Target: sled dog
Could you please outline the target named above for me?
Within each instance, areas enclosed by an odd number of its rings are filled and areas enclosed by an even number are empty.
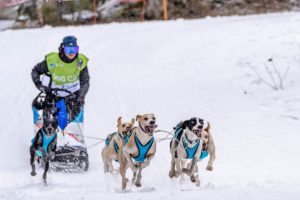
[[[56,115],[47,111],[45,108],[44,113],[45,113],[43,117],[43,124],[42,128],[38,130],[35,137],[32,141],[32,145],[30,147],[30,163],[32,168],[31,175],[36,176],[35,161],[36,156],[38,161],[42,160],[44,164],[44,168],[43,179],[45,184],[47,184],[46,178],[49,167],[49,161],[54,159],[55,155],[57,140],[57,134],[56,132],[58,127],[58,123]]]
[[[104,165],[104,173],[111,172],[111,174],[114,170],[112,162],[113,160],[119,163],[121,155],[125,139],[125,143],[128,139],[129,133],[133,126],[134,126],[135,120],[136,119],[132,119],[131,122],[122,122],[122,118],[120,116],[117,121],[117,127],[118,131],[114,133],[108,135],[105,141],[105,145],[103,149],[101,154]]]
[[[181,176],[181,179],[184,179],[183,173],[187,174],[190,178],[192,182],[196,182],[196,186],[200,186],[200,182],[198,174],[198,169],[197,162],[208,155],[206,154],[209,153],[211,162],[209,162],[209,167],[207,167],[208,170],[212,169],[212,163],[215,158],[215,149],[213,141],[211,136],[209,140],[210,133],[209,132],[210,127],[209,122],[205,130],[204,127],[205,123],[203,119],[197,118],[195,117],[178,124],[175,128],[175,136],[172,140],[170,144],[170,150],[172,158],[171,161],[171,168],[169,172],[170,178]],[[186,165],[187,160],[192,160]],[[204,150],[208,150],[210,152],[202,151]]]
[[[154,131],[157,127],[156,122],[156,118],[154,114],[145,114],[143,115],[136,115],[136,119],[138,123],[138,126],[132,129],[129,136],[128,141],[124,143],[123,152],[121,159],[120,168],[120,173],[122,177],[122,189],[126,189],[126,185],[128,181],[126,177],[126,172],[129,167],[133,170],[133,177],[132,182],[138,187],[142,186],[141,185],[142,170],[148,166],[153,158],[156,152],[156,143],[153,136]]]

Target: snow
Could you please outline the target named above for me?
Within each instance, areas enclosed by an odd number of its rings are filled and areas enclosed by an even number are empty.
[[[0,32],[1,60],[0,70],[1,100],[0,168],[0,199],[139,199],[182,199],[191,198],[231,200],[276,199],[298,199],[300,194],[300,149],[299,145],[300,111],[299,81],[300,69],[300,29],[298,25],[300,21],[300,12],[239,17],[227,17],[161,22],[133,23],[119,23],[91,26],[32,29],[28,30],[8,30]],[[156,113],[159,129],[171,131],[176,122],[196,116],[202,117],[210,122],[217,150],[214,172],[206,172],[207,158],[199,163],[201,184],[199,189],[187,179],[181,184],[178,179],[170,180],[168,174],[170,164],[169,141],[158,142],[157,154],[150,165],[143,173],[142,188],[131,187],[123,193],[120,189],[122,183],[119,175],[104,174],[100,152],[104,144],[89,148],[90,168],[87,173],[73,174],[49,172],[48,177],[48,188],[42,185],[42,169],[39,169],[36,177],[30,177],[29,147],[33,132],[31,105],[32,100],[38,92],[31,81],[30,73],[33,66],[44,58],[45,53],[57,50],[61,38],[67,34],[77,35],[80,46],[80,51],[90,57],[89,68],[91,79],[91,87],[86,99],[85,135],[103,138],[109,133],[115,131],[117,118],[121,116],[128,121],[137,114]],[[275,91],[260,82],[249,64],[267,78],[265,67],[271,57],[281,73],[290,65],[290,70],[284,83],[285,90]],[[96,141],[87,139],[87,146],[93,145]],[[158,133],[154,136],[158,138],[164,137],[165,133]],[[129,170],[127,176],[132,177]]]
[[[0,20],[0,31],[3,30],[7,29],[11,27],[12,27],[12,26],[14,22],[14,20]]]

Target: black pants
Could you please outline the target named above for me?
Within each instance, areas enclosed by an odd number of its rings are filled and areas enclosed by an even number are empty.
[[[80,105],[80,104],[77,100],[77,95],[76,98],[71,98],[67,97],[65,98],[65,102],[67,109],[67,113],[69,114],[69,118],[70,122],[74,120],[77,115],[81,112],[82,105]]]

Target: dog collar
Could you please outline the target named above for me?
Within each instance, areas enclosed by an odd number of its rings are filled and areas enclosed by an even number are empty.
[[[141,126],[140,122],[139,121],[139,126],[142,130],[143,132],[147,133],[145,129]]]
[[[198,142],[200,140],[198,139],[193,141],[188,138],[186,134],[185,135],[185,139],[188,143],[192,145]]]

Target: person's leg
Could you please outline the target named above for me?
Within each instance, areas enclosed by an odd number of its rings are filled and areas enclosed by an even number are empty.
[[[74,120],[76,116],[78,116],[81,110],[81,106],[80,105],[77,101],[76,98],[71,98],[73,99],[68,98],[66,99],[67,111],[69,115],[69,118],[70,122]]]

